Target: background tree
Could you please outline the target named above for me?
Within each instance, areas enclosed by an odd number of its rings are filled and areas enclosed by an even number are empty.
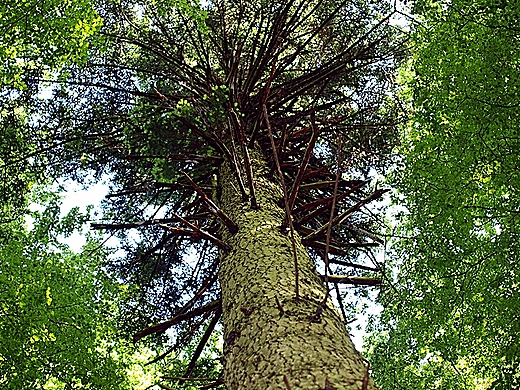
[[[76,0],[71,1],[47,0],[43,1],[24,1],[14,6],[9,0],[0,2],[0,83],[1,90],[0,101],[0,169],[2,177],[0,181],[0,201],[2,205],[1,220],[19,217],[24,213],[26,197],[32,184],[36,182],[43,183],[48,179],[45,169],[46,161],[33,157],[42,151],[38,147],[46,148],[45,139],[49,140],[49,135],[43,136],[43,145],[35,144],[35,136],[26,124],[33,119],[25,108],[31,98],[38,97],[50,86],[41,85],[33,81],[44,75],[56,74],[63,65],[85,61],[88,47],[92,43],[94,34],[99,30],[102,20],[92,7],[92,1]],[[98,37],[95,43],[99,45],[101,41]]]
[[[111,268],[121,279],[139,286],[138,294],[127,302],[128,327],[136,341],[151,333],[163,338],[167,329],[180,346],[204,325],[204,334],[184,374],[191,375],[204,345],[222,315],[224,331],[224,375],[214,385],[224,382],[229,389],[280,387],[296,389],[373,388],[365,361],[354,351],[342,319],[330,303],[329,282],[339,291],[337,283],[378,284],[379,279],[363,277],[379,270],[379,265],[360,255],[382,241],[372,232],[375,224],[363,207],[383,194],[382,190],[369,186],[368,172],[384,165],[384,158],[394,143],[396,114],[390,77],[400,55],[399,33],[388,24],[393,11],[385,2],[292,1],[258,2],[215,1],[203,6],[181,1],[97,2],[96,8],[105,21],[100,34],[108,40],[104,50],[93,48],[84,68],[67,68],[67,82],[55,90],[52,100],[34,100],[32,108],[38,114],[30,124],[41,153],[54,173],[81,179],[83,172],[112,175],[104,222],[92,226],[120,233],[130,254]],[[324,270],[320,278],[313,260]],[[126,234],[131,227],[139,230],[133,235]]]
[[[520,16],[518,2],[454,1],[449,3],[420,1],[415,3],[415,13],[424,21],[414,27],[416,48],[411,61],[411,72],[407,81],[414,112],[411,123],[403,130],[402,162],[392,179],[407,207],[396,233],[410,238],[394,240],[393,259],[398,268],[395,289],[388,289],[381,299],[385,307],[377,343],[371,355],[377,379],[383,389],[411,388],[422,389],[510,389],[519,387],[519,273],[518,269],[520,224],[518,207],[520,185],[518,152],[519,148],[520,54],[518,47],[520,32],[516,22]]]
[[[0,373],[0,385],[6,389],[72,389],[81,388],[137,390],[151,388],[160,376],[179,377],[189,362],[189,350],[193,351],[202,335],[197,335],[189,345],[166,364],[150,364],[157,356],[152,350],[131,345],[130,341],[122,337],[118,328],[118,304],[135,287],[117,283],[107,275],[103,267],[107,260],[107,252],[100,241],[90,236],[80,253],[74,253],[63,242],[69,234],[82,228],[90,213],[82,214],[75,207],[65,217],[60,217],[60,195],[44,187],[38,187],[31,192],[30,207],[33,211],[23,216],[0,223]],[[214,376],[219,367],[214,360],[216,340],[210,340],[208,351],[202,355],[200,367],[193,373],[198,377]],[[193,390],[198,388],[189,383],[184,389]]]
[[[116,295],[115,286],[100,269],[100,264],[103,260],[103,251],[92,251],[99,244],[93,241],[86,245],[84,255],[75,254],[58,241],[58,235],[65,235],[81,224],[85,217],[75,209],[64,218],[59,220],[60,209],[58,197],[51,192],[35,192],[33,202],[38,202],[39,210],[32,212],[31,228],[27,228],[22,217],[0,224],[0,363],[0,385],[7,389],[31,388],[36,389],[62,389],[85,388],[120,389],[127,388],[125,375],[126,363],[118,360],[112,353],[119,347],[119,340],[115,332],[114,304]],[[124,349],[118,348],[120,354]]]
[[[29,74],[46,70],[51,71],[67,63],[84,61],[91,38],[101,25],[102,20],[92,7],[92,2],[88,0],[79,0],[65,1],[53,0],[39,1],[35,0],[19,2],[15,8],[12,2],[4,0],[0,4],[0,59],[2,63],[0,70],[0,85],[13,85],[19,88],[26,88],[24,77]]]

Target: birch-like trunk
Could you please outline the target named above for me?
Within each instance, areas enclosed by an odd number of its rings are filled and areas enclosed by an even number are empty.
[[[295,267],[290,235],[281,232],[280,227],[285,216],[284,211],[278,204],[283,197],[281,187],[276,180],[269,179],[265,162],[258,152],[253,151],[252,156],[256,194],[261,209],[254,210],[241,199],[236,182],[228,164],[224,163],[220,170],[221,208],[239,225],[239,232],[235,234],[224,233],[224,240],[233,247],[232,252],[221,257],[220,282],[222,291],[224,334],[224,379],[228,390],[247,389],[319,390],[332,389],[372,390],[376,388],[371,378],[365,388],[363,384],[367,379],[367,365],[352,344],[348,332],[337,311],[329,301],[317,320],[315,316],[318,305],[323,301],[326,291],[315,270],[315,266],[297,236],[296,245],[299,273],[300,300],[295,300]]]

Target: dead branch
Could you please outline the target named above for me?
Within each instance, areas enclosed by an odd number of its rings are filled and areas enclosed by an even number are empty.
[[[221,299],[214,300],[215,301],[186,313],[178,315],[169,320],[145,329],[142,331],[135,334],[133,338],[133,342],[135,343],[145,336],[156,333],[162,332],[175,325],[181,322],[198,316],[209,311],[217,310],[221,310]]]
[[[234,120],[237,131],[238,140],[240,143],[241,148],[246,172],[246,176],[250,193],[251,207],[258,210],[259,206],[256,199],[252,167],[249,153],[247,145],[247,141],[243,124],[238,116],[232,108],[230,111]]]
[[[168,380],[174,380],[182,382],[197,381],[215,381],[219,379],[217,378],[202,378],[182,377],[178,377],[166,376],[162,376],[161,379]]]
[[[288,380],[287,376],[284,373],[283,378],[284,382],[287,390],[291,390],[291,387]]]
[[[283,192],[286,216],[290,229],[290,234],[293,252],[295,271],[295,296],[298,301],[299,299],[299,270],[297,254],[294,228],[291,213],[288,204],[288,196],[284,178],[280,167],[280,163],[270,123],[266,104],[269,94],[270,88],[270,84],[273,78],[276,67],[276,61],[274,61],[272,66],[270,79],[266,88],[263,100],[263,113],[266,124],[277,169]]]
[[[379,286],[382,282],[380,278],[356,277],[345,276],[337,275],[328,275],[328,283],[336,283],[356,285],[365,286]],[[320,278],[325,282],[325,275],[320,275]]]
[[[201,188],[197,186],[195,182],[189,177],[189,175],[182,171],[182,172],[186,177],[192,186],[195,190],[208,206],[211,212],[219,218],[226,226],[230,232],[234,234],[238,232],[238,227],[235,222],[230,219],[207,195],[203,192]]]
[[[357,269],[364,270],[372,272],[380,272],[381,268],[377,267],[373,267],[367,266],[360,264],[344,261],[333,258],[334,259],[329,259],[329,263],[344,266],[351,267]]]
[[[313,131],[311,138],[307,146],[304,157],[299,168],[297,175],[290,192],[289,201],[289,210],[293,210],[294,203],[298,194],[299,188],[311,156],[313,150],[319,134],[319,130],[316,124],[314,110],[311,113],[311,120]]]
[[[329,244],[330,253],[341,256],[348,256],[349,252],[341,248],[357,248],[372,247],[376,247],[380,245],[377,243],[340,243],[341,247],[337,245],[333,244]],[[302,240],[302,244],[309,247],[324,250],[326,249],[326,242],[310,240]]]
[[[216,245],[224,251],[229,252],[232,250],[231,246],[209,233],[201,229],[196,225],[191,223],[185,219],[175,214],[175,218],[180,222],[192,229],[191,231],[179,228],[172,227],[168,225],[161,224],[157,225],[174,233],[184,231],[191,235],[195,237],[206,239],[212,243]]]
[[[225,383],[224,380],[220,379],[217,379],[216,381],[211,384],[209,384],[200,388],[199,390],[206,390],[220,386],[220,385]]]
[[[372,194],[359,202],[347,210],[333,220],[331,225],[332,227],[340,224],[366,204],[376,199],[378,199],[381,195],[390,190],[377,190]],[[329,223],[327,223],[315,231],[304,238],[304,240],[311,240],[316,237],[320,236],[325,233],[328,229]]]
[[[169,219],[156,219],[131,223],[115,224],[111,224],[91,223],[91,229],[98,230],[104,229],[105,230],[119,230],[135,228],[154,225],[158,225],[162,223],[166,223],[177,222],[177,219],[167,218]]]
[[[220,318],[222,313],[221,307],[218,307],[215,312],[214,316],[204,333],[198,345],[193,354],[189,363],[186,371],[184,375],[185,377],[189,377],[192,373],[195,368],[196,363],[202,352],[208,340]]]

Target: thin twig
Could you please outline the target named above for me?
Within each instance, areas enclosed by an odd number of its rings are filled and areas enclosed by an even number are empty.
[[[230,246],[221,240],[217,238],[208,232],[204,231],[192,224],[196,228],[193,230],[189,230],[189,229],[173,227],[168,225],[162,224],[157,225],[162,228],[167,230],[175,235],[184,236],[191,236],[195,238],[201,239],[205,239],[209,241],[218,247],[226,252],[230,252],[232,250],[231,246]]]
[[[287,389],[287,390],[291,390],[291,387],[288,380],[287,376],[284,373],[283,378],[284,382]]]
[[[193,354],[189,363],[186,371],[183,377],[189,377],[192,373],[195,368],[196,363],[202,352],[207,343],[207,342],[213,331],[221,316],[222,308],[218,307],[215,312],[214,316],[204,333],[196,349]]]
[[[169,223],[178,221],[176,218],[167,218],[165,219],[155,219],[137,222],[133,223],[111,224],[91,223],[91,229],[96,230],[121,230],[141,227],[154,225],[158,225],[162,223]]]
[[[194,154],[177,154],[173,155],[128,155],[124,156],[124,159],[131,160],[156,159],[161,159],[177,161],[196,162],[206,163],[215,165],[222,164],[223,158],[219,157],[198,155]]]
[[[215,378],[202,378],[182,377],[178,377],[166,376],[162,376],[161,379],[172,380],[181,381],[179,382],[194,381],[215,381],[219,379]]]
[[[285,314],[283,307],[280,302],[277,296],[275,294],[275,299],[277,306],[278,309],[281,317],[282,316]]]
[[[212,383],[202,387],[198,390],[206,390],[214,388],[219,386],[225,383],[224,380],[220,379],[218,379]]]
[[[156,182],[154,183],[149,183],[124,189],[124,190],[119,192],[107,194],[105,198],[109,199],[115,197],[124,196],[133,194],[138,193],[150,192],[151,190],[164,191],[182,190],[190,188],[187,184],[176,183],[168,183]]]
[[[161,389],[166,390],[174,390],[174,389],[159,383],[160,384],[157,384]]]
[[[372,267],[359,264],[340,260],[339,260],[335,258],[333,259],[329,259],[329,264],[334,264],[351,267],[357,269],[369,271],[374,272],[380,272],[381,270],[382,269],[378,266],[376,267]]]
[[[363,206],[368,203],[379,198],[383,194],[389,190],[377,190],[372,194],[364,199],[363,199],[353,206],[334,219],[331,224],[329,222],[304,238],[305,240],[309,240],[319,236],[326,232],[328,229],[329,225],[335,226],[342,223],[346,219],[356,212]]]
[[[126,267],[130,268],[134,266],[136,264],[140,262],[148,260],[151,255],[155,252],[163,247],[173,236],[173,235],[164,234],[164,235],[159,242],[159,243],[154,246],[141,255],[140,255],[130,262],[130,264]]]
[[[379,237],[373,233],[365,229],[356,226],[349,223],[345,223],[345,226],[350,230],[354,232],[363,236],[366,236],[370,238],[376,242],[380,244],[384,244],[384,240],[383,240]]]
[[[211,234],[201,229],[196,225],[191,223],[185,219],[177,215],[173,216],[180,222],[191,228],[196,235],[198,234],[202,238],[206,239],[220,248],[229,253],[232,249],[228,244],[217,238]],[[162,224],[159,224],[159,226],[168,230],[175,232],[179,228],[174,228],[170,226]]]
[[[236,127],[237,125],[238,140],[240,143],[241,148],[246,172],[246,176],[250,193],[251,207],[258,210],[259,206],[256,199],[254,181],[252,167],[249,153],[247,145],[247,141],[243,125],[235,111],[232,108],[230,111],[235,121]]]
[[[332,223],[334,216],[336,206],[339,180],[341,176],[341,144],[342,138],[339,134],[338,139],[337,165],[337,169],[332,202],[328,225],[326,234],[325,253],[324,259],[325,263],[325,283],[329,282],[328,281],[328,277],[329,261],[328,257],[329,253],[329,248],[331,239],[332,227]],[[326,300],[329,294],[328,287],[325,299]]]
[[[318,200],[314,202],[312,202],[305,206],[305,208],[309,208],[311,206],[320,206],[318,207],[313,207],[310,209],[315,210],[297,220],[295,222],[296,226],[301,225],[315,218],[323,213],[328,210],[329,207],[333,199],[333,195],[332,197],[326,198],[322,200]],[[336,204],[338,203],[354,192],[358,190],[363,186],[365,182],[362,184],[352,188],[340,195],[336,199]],[[304,210],[303,206],[298,209],[300,210]]]
[[[156,325],[152,326],[141,331],[134,335],[133,342],[135,343],[145,336],[156,333],[161,332],[166,330],[172,326],[177,324],[183,321],[200,315],[209,311],[216,310],[220,308],[221,304],[221,299],[214,300],[215,301],[186,313],[176,316],[169,320]]]
[[[323,300],[318,307],[315,314],[315,317],[318,318],[326,304],[330,293],[328,286],[329,278],[329,257],[330,245],[332,229],[332,223],[334,216],[337,199],[338,185],[341,174],[341,134],[338,138],[337,168],[332,203],[330,212],[329,221],[327,228],[326,234],[325,251],[324,257],[325,265],[325,275],[321,278],[324,280],[326,287],[326,292]]]
[[[335,283],[334,286],[338,302],[344,323],[347,324],[348,321],[345,308],[343,302],[343,300],[340,293],[339,287],[337,283]],[[330,268],[329,271],[330,272],[331,272]]]
[[[231,149],[230,153],[231,157],[230,157],[229,161],[234,173],[239,186],[241,196],[243,203],[247,201],[248,197],[242,178],[241,172],[237,155],[233,133],[230,136]],[[233,129],[230,118],[228,118],[228,125],[231,132]]]
[[[327,245],[326,243],[320,241],[308,240],[301,240],[302,244],[305,246],[322,250],[323,251],[326,249]],[[329,249],[328,253],[340,256],[349,256],[349,251],[335,245],[329,244]],[[342,244],[343,247],[352,248],[376,247],[380,245],[377,243],[349,243],[347,244]],[[351,266],[355,268],[360,268],[352,263],[347,264],[342,264],[344,265]],[[323,254],[323,260],[325,260]],[[331,262],[331,259],[328,260]]]
[[[145,363],[144,366],[147,366],[158,362],[164,359],[175,350],[176,346],[173,346],[169,348],[165,352],[151,360]]]
[[[311,138],[308,145],[303,159],[300,166],[291,190],[289,198],[289,210],[292,210],[299,190],[299,188],[311,156],[315,144],[318,138],[319,130],[316,124],[315,117],[315,112],[311,110],[311,120],[313,131]]]
[[[185,344],[186,341],[191,338],[204,322],[206,322],[211,314],[211,310],[201,315],[201,319],[198,322],[191,326],[189,331],[184,334],[180,339],[178,338],[175,344],[165,352],[157,357],[149,361],[144,364],[146,366],[157,362],[162,360],[176,349]]]
[[[203,281],[199,290],[194,295],[179,311],[176,315],[182,314],[191,309],[195,304],[202,296],[216,281],[218,276],[218,272],[215,272],[219,262],[217,257],[211,265],[209,274]]]
[[[298,213],[310,210],[315,210],[318,206],[322,206],[328,207],[331,203],[333,199],[333,195],[328,197],[316,200],[298,207],[293,212]],[[337,202],[343,199],[343,198],[360,189],[364,184],[368,183],[368,181],[361,181],[361,184],[356,185],[337,197]]]
[[[350,284],[352,285],[375,286],[379,286],[382,282],[380,278],[356,277],[337,275],[331,275],[325,274],[327,275],[320,275],[321,280],[325,282],[326,280],[330,283]]]

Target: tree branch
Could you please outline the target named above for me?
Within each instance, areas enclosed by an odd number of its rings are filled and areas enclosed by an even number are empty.
[[[220,219],[226,226],[230,232],[234,234],[238,232],[238,227],[235,222],[230,219],[212,200],[208,197],[184,171],[181,171],[186,177],[192,186],[195,190],[208,206],[210,211]]]
[[[216,310],[221,310],[221,299],[214,300],[215,301],[186,313],[178,315],[169,320],[159,324],[147,328],[142,331],[135,334],[133,338],[133,342],[135,343],[145,336],[156,333],[166,331],[168,328],[188,319],[198,316],[209,311]]]
[[[195,368],[196,363],[202,352],[207,342],[219,320],[221,316],[222,312],[221,306],[215,310],[214,316],[203,335],[198,345],[191,358],[190,362],[184,375],[184,377],[189,377],[192,373]]]
[[[328,275],[328,283],[336,283],[356,285],[365,286],[379,286],[382,282],[380,278],[356,277],[345,276],[337,275]],[[326,275],[320,275],[321,280],[325,282]]]

